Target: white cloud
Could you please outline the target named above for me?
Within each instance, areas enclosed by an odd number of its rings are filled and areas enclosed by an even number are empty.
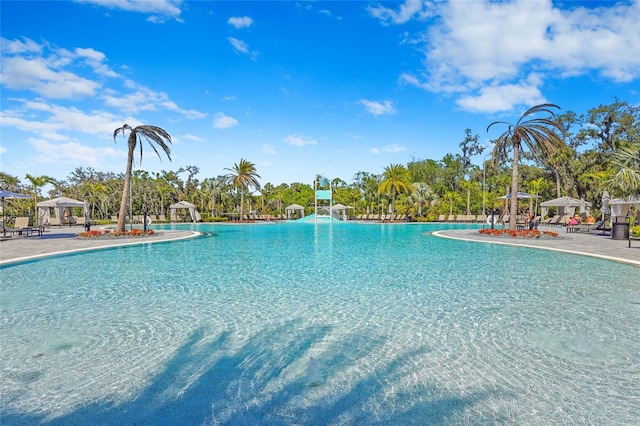
[[[548,102],[542,95],[539,88],[525,82],[518,84],[505,84],[497,86],[491,86],[483,87],[479,90],[479,94],[475,96],[470,95],[461,97],[455,103],[464,110],[475,112],[490,113],[497,111],[507,111],[512,109],[516,105],[535,105]]]
[[[394,10],[383,6],[369,7],[367,9],[370,14],[381,21],[384,25],[397,24],[403,24],[416,17],[419,19],[424,19],[433,15],[433,3],[420,0],[405,0],[405,2],[401,4],[398,10]]]
[[[37,93],[42,96],[55,99],[72,98],[81,98],[94,96],[100,84],[77,75],[71,72],[52,69],[43,58],[29,59],[22,57],[3,57],[0,78],[2,85],[14,90],[29,90]]]
[[[372,154],[376,154],[374,155],[380,154],[380,150],[379,149],[374,147],[375,148],[372,148],[368,151]]]
[[[640,2],[624,3],[601,3],[594,7],[582,7],[577,3],[565,3],[562,9],[554,5],[551,0],[537,1],[520,0],[511,2],[496,2],[484,0],[469,2],[456,1],[437,4],[438,12],[425,33],[416,37],[425,45],[425,73],[405,73],[400,77],[401,82],[438,93],[443,93],[459,97],[458,105],[468,110],[487,112],[508,111],[519,105],[531,106],[530,102],[545,98],[542,94],[545,81],[554,78],[566,78],[595,72],[616,82],[629,82],[640,78],[640,16]],[[420,3],[407,1],[396,11],[378,7],[371,13],[385,23],[402,24],[415,17],[419,17]],[[535,83],[530,77],[533,73],[539,76]],[[480,105],[483,100],[489,104]]]
[[[250,27],[251,26],[253,22],[252,18],[251,18],[247,16],[242,16],[244,17],[230,17],[227,22],[230,25],[237,29],[241,29]]]
[[[238,121],[230,116],[227,116],[223,113],[217,113],[214,118],[213,127],[219,129],[224,129],[238,125]]]
[[[133,12],[137,12],[150,15],[148,19],[151,22],[160,23],[172,18],[180,21],[181,8],[182,0],[96,0],[74,0],[80,3],[87,3],[99,5],[111,9],[118,9]]]
[[[301,133],[290,135],[283,139],[287,144],[295,146],[300,146],[313,145],[317,144],[317,141]]]
[[[387,115],[394,114],[396,111],[391,101],[372,101],[364,99],[360,99],[359,103],[363,105],[369,113],[375,116],[383,115]]]
[[[262,145],[262,151],[263,153],[272,155],[276,154],[276,152],[274,146],[266,143]]]
[[[228,40],[234,49],[237,53],[249,53],[248,43],[233,37],[228,37]]]
[[[200,142],[204,141],[206,140],[202,138],[191,134],[186,134],[181,137],[188,140],[190,140]]]
[[[44,164],[65,164],[76,165],[80,164],[84,167],[88,166],[93,167],[98,166],[103,163],[106,157],[115,158],[126,158],[126,151],[110,147],[97,147],[84,145],[74,141],[66,141],[62,143],[53,143],[45,139],[29,138],[28,143],[33,147],[36,152],[33,158],[36,162]]]
[[[137,113],[143,111],[155,111],[163,109],[176,112],[184,116],[189,119],[202,119],[207,115],[195,110],[186,110],[179,107],[172,101],[166,93],[161,92],[157,92],[147,87],[138,84],[131,80],[126,80],[124,84],[126,89],[132,89],[133,92],[126,94],[121,94],[111,89],[105,90],[101,98],[107,106],[113,107],[128,113]]]
[[[237,54],[249,54],[254,60],[257,56],[257,51],[250,51],[249,47],[247,43],[243,41],[233,37],[228,37],[227,39]]]
[[[402,147],[396,144],[391,144],[383,147],[382,151],[389,153],[395,153],[404,151],[407,149],[404,147]]]

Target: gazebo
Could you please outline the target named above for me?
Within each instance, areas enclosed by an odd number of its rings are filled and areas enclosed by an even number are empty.
[[[350,206],[346,206],[342,204],[338,203],[338,204],[332,206],[332,210],[338,217],[342,216],[343,220],[347,220],[348,216],[347,210],[354,208]]]
[[[40,226],[51,224],[50,208],[54,208],[55,216],[59,221],[59,223],[62,223],[63,216],[66,209],[68,216],[73,216],[73,208],[82,208],[85,219],[88,214],[88,204],[85,202],[66,197],[60,197],[37,203],[38,211],[38,221]]]
[[[184,209],[188,210],[190,216],[193,222],[201,221],[201,216],[197,210],[195,205],[186,201],[180,201],[176,203],[171,205],[170,206],[170,213],[171,221],[177,221],[177,210]]]
[[[287,218],[290,219],[293,213],[297,213],[298,217],[299,218],[300,218],[304,217],[305,211],[304,207],[297,204],[293,204],[286,207],[285,210]]]
[[[544,218],[547,214],[549,207],[555,207],[562,208],[565,215],[574,215],[576,207],[579,207],[580,213],[584,213],[589,214],[589,210],[592,205],[590,202],[587,202],[583,199],[578,199],[566,196],[559,198],[542,202],[540,205],[542,208],[542,217]]]

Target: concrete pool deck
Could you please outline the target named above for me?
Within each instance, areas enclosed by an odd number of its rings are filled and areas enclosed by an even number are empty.
[[[29,260],[56,254],[65,254],[111,247],[172,241],[196,237],[201,234],[193,231],[157,230],[153,236],[138,238],[104,240],[78,239],[74,236],[84,229],[80,227],[74,228],[62,228],[48,228],[42,237],[27,237],[15,236],[7,240],[0,242],[0,265]],[[487,243],[515,245],[577,254],[601,258],[633,265],[640,266],[640,242],[628,247],[628,240],[613,240],[608,236],[599,235],[590,233],[566,233],[560,229],[558,237],[553,239],[526,240],[522,239],[506,239],[479,235],[477,229],[438,230],[433,234],[440,237]]]
[[[47,228],[42,237],[34,236],[25,237],[21,236],[15,236],[7,240],[0,241],[0,265],[30,260],[52,255],[73,253],[119,246],[156,243],[169,241],[173,241],[195,237],[202,234],[192,231],[164,230],[155,231],[151,236],[117,239],[82,239],[76,238],[77,234],[85,230],[81,227],[61,227],[59,228]]]

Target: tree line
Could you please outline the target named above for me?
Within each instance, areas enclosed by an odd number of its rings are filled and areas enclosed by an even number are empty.
[[[640,107],[615,99],[612,103],[595,107],[580,115],[570,111],[559,113],[559,106],[545,104],[529,109],[517,123],[494,122],[489,125],[487,131],[502,125],[503,133],[491,142],[490,153],[479,142],[479,135],[466,128],[456,153],[447,154],[441,159],[412,158],[407,164],[391,164],[378,174],[360,170],[348,182],[338,177],[332,179],[333,201],[354,207],[351,214],[390,212],[410,215],[421,220],[433,220],[442,214],[478,214],[492,210],[527,209],[528,204],[519,206],[516,198],[511,205],[499,197],[521,190],[537,195],[543,200],[566,195],[592,202],[597,211],[603,192],[607,191],[614,197],[640,195]],[[314,184],[299,182],[261,185],[255,165],[244,158],[215,177],[201,177],[199,168],[194,165],[153,173],[141,169],[131,170],[134,151],[138,149],[142,161],[142,143],[145,139],[158,156],[157,145],[170,159],[170,136],[163,129],[153,126],[140,126],[134,129],[126,125],[114,131],[114,136],[128,132],[129,155],[126,173],[101,172],[89,167],[78,167],[64,180],[26,174],[23,180],[0,171],[2,189],[32,194],[36,200],[12,200],[13,215],[35,214],[35,203],[45,198],[41,190],[50,183],[49,198],[62,196],[89,201],[91,219],[108,219],[117,213],[122,218],[130,203],[133,214],[165,215],[169,205],[184,199],[196,205],[205,220],[225,220],[229,213],[237,213],[241,219],[249,211],[275,216],[283,215],[285,206],[296,204],[304,206],[307,214],[314,210]],[[472,157],[482,157],[481,165],[472,164]]]

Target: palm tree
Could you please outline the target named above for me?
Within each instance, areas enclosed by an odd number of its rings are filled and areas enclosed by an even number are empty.
[[[423,182],[414,182],[413,184],[414,188],[413,192],[409,198],[417,205],[417,214],[420,218],[422,215],[422,207],[427,204],[434,199],[435,194],[429,185]]]
[[[134,151],[139,144],[140,152],[140,162],[142,161],[143,149],[143,145],[142,141],[146,140],[161,160],[160,154],[154,144],[159,145],[171,161],[169,144],[171,143],[171,136],[163,129],[159,127],[148,125],[143,125],[132,128],[126,123],[123,127],[115,129],[113,136],[115,142],[118,134],[122,132],[123,138],[126,131],[129,131],[127,164],[124,179],[124,185],[116,230],[123,233],[125,229],[125,219],[127,207],[127,203],[130,191],[132,170],[134,158]]]
[[[560,108],[555,104],[542,104],[533,107],[526,111],[515,124],[499,121],[491,123],[487,128],[487,133],[495,124],[504,124],[508,126],[506,131],[496,139],[493,153],[495,158],[506,152],[508,147],[513,148],[513,162],[511,192],[511,203],[509,225],[509,229],[514,230],[516,226],[518,181],[518,170],[520,150],[526,146],[535,155],[543,155],[548,158],[550,154],[562,148],[564,144],[557,132],[564,134],[562,127],[552,119],[555,115],[551,108]],[[548,113],[550,118],[530,117],[539,113]]]
[[[609,189],[623,196],[635,196],[640,195],[640,143],[636,143],[626,148],[621,148],[614,152],[612,163],[618,170],[612,179],[607,182]]]
[[[537,196],[539,195],[545,184],[545,182],[544,177],[539,177],[541,178],[531,180],[528,184],[528,191],[533,194]],[[534,216],[537,215],[538,205],[538,198],[536,198],[535,201],[535,207],[533,211]]]
[[[28,174],[24,177],[30,182],[33,188],[34,196],[35,199],[34,210],[37,216],[37,210],[38,196],[40,188],[50,183],[55,185],[56,180],[52,177],[45,175],[39,176],[35,176]],[[37,220],[37,217],[34,219]]]
[[[411,194],[414,189],[409,171],[405,166],[398,164],[391,164],[385,168],[378,190],[378,194],[384,194],[391,195],[391,215],[393,218],[395,199],[397,193],[404,193]]]
[[[260,185],[256,178],[261,178],[257,173],[254,164],[242,158],[239,163],[235,164],[233,168],[224,168],[230,172],[227,177],[235,188],[239,188],[241,193],[240,208],[240,221],[243,221],[244,196],[249,187],[253,187],[258,190],[260,189]]]

